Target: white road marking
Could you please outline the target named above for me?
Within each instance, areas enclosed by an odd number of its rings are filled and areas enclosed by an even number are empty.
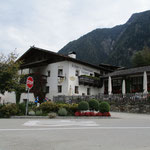
[[[32,128],[28,129],[30,128],[26,129],[28,128],[16,129],[0,129],[0,131],[40,131],[55,130],[88,130],[92,129],[93,131],[93,129],[106,130],[124,130],[133,129],[131,130],[136,129],[141,129],[139,130],[144,129],[150,129],[150,127],[71,127],[69,128]]]
[[[92,121],[83,121],[67,120],[41,120],[39,121],[35,120],[31,120],[33,121],[29,121],[23,124],[25,126],[30,126],[28,127],[34,126],[43,127],[41,126],[46,127],[57,127],[72,126],[81,126],[86,127],[90,126],[92,127],[99,126],[96,122]]]
[[[146,127],[142,126],[143,127],[134,126],[136,127],[131,126],[127,127],[128,126],[122,127],[117,126],[107,127],[101,126],[95,122],[93,121],[88,121],[70,120],[30,120],[32,121],[28,121],[22,125],[27,127],[29,128],[16,128],[0,129],[0,131],[40,131],[57,130],[95,130],[93,129],[102,130],[128,130],[133,129],[131,130],[138,129],[140,130],[145,129],[150,129],[150,127]],[[35,128],[36,127],[38,128]]]

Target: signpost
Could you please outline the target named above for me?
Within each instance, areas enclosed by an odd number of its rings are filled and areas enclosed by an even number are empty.
[[[28,108],[29,96],[29,92],[30,90],[33,86],[34,81],[32,77],[30,76],[29,76],[26,81],[26,85],[28,89],[27,99],[26,106],[26,116],[28,112]]]

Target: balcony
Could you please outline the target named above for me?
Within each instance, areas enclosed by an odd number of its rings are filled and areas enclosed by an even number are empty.
[[[100,88],[103,86],[103,82],[102,79],[95,77],[83,75],[82,75],[78,77],[79,79],[79,84],[82,85],[86,85]]]

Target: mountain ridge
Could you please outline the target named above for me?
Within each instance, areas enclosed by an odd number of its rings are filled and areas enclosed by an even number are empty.
[[[64,54],[66,55],[71,51],[75,51],[77,54],[77,59],[95,64],[105,63],[119,66],[123,66],[127,67],[131,66],[131,59],[133,54],[138,51],[143,49],[144,45],[150,47],[150,12],[149,10],[141,13],[136,13],[131,16],[125,24],[115,26],[111,28],[99,28],[92,31],[82,36],[78,39],[70,42],[61,49],[58,53]]]

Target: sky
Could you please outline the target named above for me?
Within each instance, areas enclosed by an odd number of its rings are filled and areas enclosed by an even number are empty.
[[[128,20],[133,13],[141,12],[143,11],[150,10],[150,0],[0,0],[0,53],[7,54],[14,51],[20,55],[27,51],[32,45],[38,47],[52,51],[57,52],[67,44],[71,41],[75,40],[97,28],[110,28],[116,25],[123,24]]]

